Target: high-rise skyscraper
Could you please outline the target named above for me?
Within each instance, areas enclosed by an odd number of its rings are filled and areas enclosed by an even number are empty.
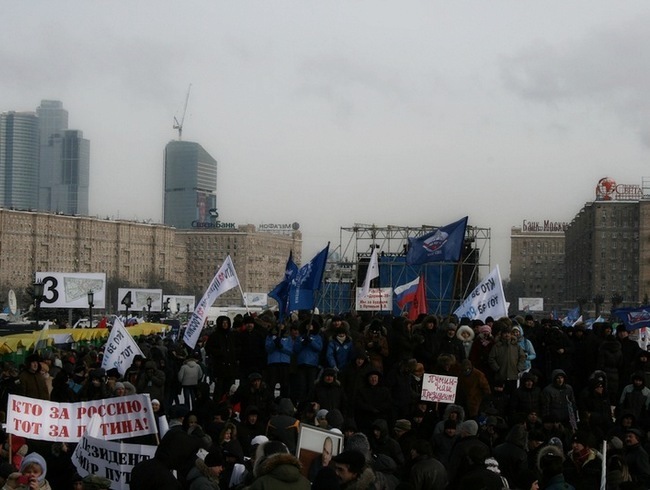
[[[39,192],[39,209],[73,215],[88,215],[89,186],[89,166],[90,144],[88,140],[83,138],[83,131],[73,130],[66,130],[49,136],[48,145],[41,147],[40,187]]]
[[[40,128],[40,163],[39,196],[38,208],[42,210],[70,214],[88,215],[89,182],[89,166],[90,144],[88,140],[83,138],[83,132],[75,130],[68,130],[68,114],[60,101],[50,100],[42,100],[37,110]]]
[[[51,100],[42,100],[40,106],[35,110],[39,119],[40,133],[40,146],[47,146],[50,136],[54,134],[60,133],[68,128],[68,111],[64,109],[61,101]]]
[[[199,143],[183,141],[172,141],[165,146],[164,163],[164,223],[179,229],[202,228],[210,228],[213,223],[213,216],[210,210],[216,209],[217,162]]]
[[[0,206],[19,209],[36,209],[38,205],[39,165],[39,126],[36,114],[29,112],[11,112],[0,113]]]

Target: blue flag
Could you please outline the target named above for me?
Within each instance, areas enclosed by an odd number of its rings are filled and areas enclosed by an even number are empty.
[[[288,307],[289,291],[292,280],[298,271],[298,268],[293,259],[291,251],[287,262],[283,279],[269,294],[269,296],[277,301],[279,306],[279,321],[282,322],[289,312]]]
[[[458,221],[440,228],[420,237],[407,239],[409,246],[406,258],[407,265],[418,265],[431,262],[457,262],[460,260],[464,242],[465,231],[468,218],[467,216]]]
[[[567,314],[562,323],[563,326],[571,327],[579,318],[580,313],[580,309],[579,307],[575,307],[574,309],[568,311]]]
[[[329,244],[309,262],[301,267],[291,280],[289,292],[288,311],[303,310],[310,310],[314,308],[315,304],[315,292],[320,289],[321,284],[327,260],[329,247]]]
[[[650,306],[646,305],[638,308],[618,308],[611,311],[612,315],[614,316],[625,324],[626,330],[635,330],[644,327],[650,327]]]

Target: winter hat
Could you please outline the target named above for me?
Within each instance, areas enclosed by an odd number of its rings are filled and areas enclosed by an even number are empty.
[[[542,467],[545,466],[545,462],[555,460],[559,460],[564,463],[565,458],[563,450],[554,445],[550,444],[543,447],[538,454],[537,465],[541,472]]]
[[[355,450],[346,450],[331,459],[338,464],[347,464],[352,472],[359,474],[363,471],[363,469],[366,464],[366,459],[364,454],[359,451]]]
[[[222,455],[219,451],[211,451],[205,456],[204,461],[207,467],[215,467],[224,465],[224,459]]]
[[[594,437],[591,433],[585,430],[578,430],[573,437],[573,442],[579,443],[586,447],[593,448],[596,444]]]
[[[45,460],[39,453],[34,452],[29,454],[25,457],[21,463],[19,471],[22,473],[29,464],[33,463],[37,464],[41,467],[42,471],[41,475],[36,479],[40,482],[43,482],[45,480],[47,471],[47,465]]]
[[[339,428],[344,424],[344,418],[341,412],[337,409],[333,409],[328,412],[326,416],[326,419],[330,427]]]
[[[609,442],[612,447],[613,448],[617,450],[622,450],[624,446],[624,445],[620,438],[619,438],[615,436],[611,438]]]
[[[369,441],[366,435],[360,432],[357,432],[348,437],[348,439],[345,443],[345,450],[355,450],[360,452],[365,455],[366,458],[369,462],[372,456]]]
[[[400,419],[396,421],[394,426],[394,430],[404,431],[404,432],[412,430],[411,429],[411,422],[408,420],[404,419]]]
[[[328,410],[326,409],[321,409],[317,412],[316,417],[316,419],[326,419],[328,412]]]
[[[112,481],[108,479],[97,475],[90,475],[85,476],[82,481],[84,490],[101,490],[110,489]]]
[[[480,334],[491,334],[492,330],[490,326],[488,325],[483,325],[478,328],[479,335]]]
[[[258,435],[251,440],[251,446],[253,447],[269,442],[269,438],[263,435]]]
[[[472,420],[468,420],[463,422],[462,422],[458,428],[461,433],[463,432],[471,436],[476,436],[478,432],[478,425],[476,421]]]

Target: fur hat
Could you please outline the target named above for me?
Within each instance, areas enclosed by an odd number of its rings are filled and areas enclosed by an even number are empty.
[[[465,332],[469,333],[468,341],[473,341],[475,337],[475,335],[474,331],[470,327],[466,325],[462,325],[457,331],[456,333],[456,337],[462,341],[465,341],[465,338],[461,335]]]
[[[563,451],[555,445],[550,444],[541,448],[538,454],[537,461],[537,467],[541,470],[544,460],[550,460],[557,459],[564,463],[565,457]]]

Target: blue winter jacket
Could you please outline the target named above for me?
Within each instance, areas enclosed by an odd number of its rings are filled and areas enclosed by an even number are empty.
[[[319,365],[320,354],[323,347],[323,339],[321,335],[316,333],[305,336],[298,337],[294,343],[294,352],[297,356],[297,366],[306,365],[315,367]]]

